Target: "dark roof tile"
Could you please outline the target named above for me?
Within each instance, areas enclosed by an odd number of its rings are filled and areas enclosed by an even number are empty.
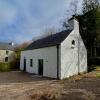
[[[11,43],[5,43],[1,42],[0,45],[0,50],[14,50],[14,46],[11,45]]]
[[[64,31],[51,35],[41,39],[35,41],[26,48],[26,50],[29,50],[41,48],[53,46],[55,46],[59,44],[70,34],[72,30],[64,30]]]

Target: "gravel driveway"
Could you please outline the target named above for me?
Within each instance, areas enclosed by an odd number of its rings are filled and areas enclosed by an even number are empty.
[[[100,77],[95,76],[98,74],[99,76],[100,72],[100,69],[89,73],[73,77],[60,81],[52,79],[46,78],[41,77],[37,75],[32,75],[18,71],[6,72],[0,72],[0,100],[100,100]],[[50,99],[47,99],[48,98]]]
[[[60,88],[60,84],[57,84],[60,82],[56,82],[58,81],[53,79],[43,78],[41,77],[36,75],[32,75],[18,71],[13,71],[11,72],[0,72],[0,100],[29,100],[28,96],[32,93],[34,93],[46,90],[52,90],[54,91],[59,89]]]

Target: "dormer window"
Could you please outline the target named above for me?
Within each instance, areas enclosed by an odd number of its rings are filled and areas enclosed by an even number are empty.
[[[71,48],[75,48],[75,40],[72,40]]]

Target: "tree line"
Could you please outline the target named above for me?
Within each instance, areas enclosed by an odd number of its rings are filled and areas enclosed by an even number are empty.
[[[88,55],[88,59],[93,58],[100,57],[100,1],[98,0],[83,0],[82,11],[82,15],[77,14],[77,10],[78,10],[77,6],[78,0],[74,0],[71,6],[73,6],[74,9],[73,12],[76,17],[79,21],[80,25],[80,33],[84,41],[85,45],[87,49]],[[67,29],[68,26],[65,20],[63,23],[63,27],[66,27]]]

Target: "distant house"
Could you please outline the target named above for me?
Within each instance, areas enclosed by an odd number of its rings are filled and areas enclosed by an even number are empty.
[[[20,67],[20,69],[30,73],[33,73],[48,77],[54,78],[61,79],[74,75],[79,74],[77,73],[87,72],[87,51],[84,44],[79,32],[79,24],[77,20],[77,19],[74,18],[69,20],[70,26],[70,30],[67,30],[54,34],[41,39],[37,40],[30,44],[26,50],[21,52]]]
[[[5,63],[13,61],[15,58],[14,45],[14,43],[12,42],[10,43],[0,43],[0,62],[5,62]]]

